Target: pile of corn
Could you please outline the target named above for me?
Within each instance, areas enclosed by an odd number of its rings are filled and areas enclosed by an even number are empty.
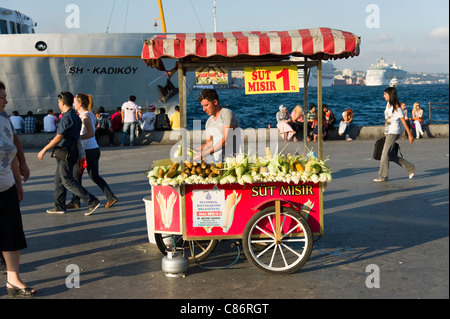
[[[326,161],[321,161],[310,152],[306,155],[295,155],[295,156],[280,154],[271,155],[268,147],[266,150],[266,156],[262,157],[255,155],[249,156],[248,154],[242,153],[234,157],[226,158],[225,163],[215,163],[195,162],[185,161],[182,166],[179,162],[173,162],[169,159],[165,160],[155,161],[147,173],[148,178],[151,185],[209,184],[219,184],[238,183],[242,185],[246,183],[263,182],[282,182],[289,183],[312,182],[316,183],[321,182],[329,182],[332,180],[331,171]]]

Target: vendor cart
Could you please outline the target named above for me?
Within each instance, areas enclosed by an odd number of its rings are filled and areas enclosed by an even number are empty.
[[[191,260],[200,261],[209,256],[216,246],[219,240],[228,239],[242,240],[243,249],[249,262],[259,270],[270,273],[285,274],[294,272],[301,268],[310,257],[315,236],[319,238],[324,234],[323,219],[323,193],[327,182],[289,179],[283,182],[270,180],[247,183],[210,183],[152,184],[152,192],[155,238],[162,252],[172,245],[190,247]],[[229,69],[246,67],[261,68],[277,66],[296,66],[304,71],[304,106],[308,105],[308,81],[310,68],[316,66],[318,70],[317,97],[318,114],[322,114],[322,60],[347,58],[359,55],[360,38],[349,32],[323,28],[278,32],[243,32],[188,34],[168,34],[158,35],[146,40],[142,53],[142,59],[150,66],[165,70],[160,58],[178,58],[179,100],[182,126],[186,127],[186,72],[203,67],[225,67]],[[182,151],[182,167],[187,157],[185,151],[190,141],[182,134],[181,139]],[[318,129],[318,159],[323,160],[322,131]],[[318,126],[322,128],[322,117],[318,116]],[[305,124],[303,136],[307,136]],[[304,138],[305,154],[307,143]]]

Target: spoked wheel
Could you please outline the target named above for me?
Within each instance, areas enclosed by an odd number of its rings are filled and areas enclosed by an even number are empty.
[[[309,224],[298,212],[291,208],[285,207],[281,207],[280,221],[280,239],[277,241],[276,228],[276,216],[275,207],[267,207],[253,216],[249,221],[244,231],[243,244],[243,248],[246,256],[250,263],[259,270],[267,273],[286,274],[292,273],[300,269],[304,265],[311,255],[313,243],[313,236]]]
[[[175,240],[175,246],[181,248],[185,248],[186,255],[188,256],[190,263],[194,262],[193,254],[192,250],[194,251],[195,261],[202,261],[208,257],[214,250],[218,244],[218,240],[203,240],[185,241],[181,235],[159,234],[155,234],[155,240],[158,247],[161,252],[166,255],[166,250],[172,248]]]

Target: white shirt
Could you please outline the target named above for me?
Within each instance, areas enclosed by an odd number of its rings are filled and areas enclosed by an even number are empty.
[[[402,124],[400,119],[404,117],[402,110],[400,107],[395,110],[395,108],[390,106],[388,101],[384,114],[385,113],[386,126],[385,127],[385,134],[402,134],[404,128]]]
[[[94,135],[94,137],[92,137],[87,139],[81,140],[83,144],[85,150],[97,148],[99,147],[97,142]],[[96,120],[95,115],[91,112],[86,111],[80,114],[80,119],[82,115],[87,114],[88,117],[91,121],[93,131],[95,131],[95,126]],[[85,126],[83,122],[82,124],[80,134],[81,135],[85,134],[87,132],[87,128]]]
[[[9,116],[11,122],[16,130],[20,130],[24,128],[24,123],[25,125],[24,119],[20,116],[11,115],[10,118]]]
[[[56,130],[56,124],[57,120],[58,120],[56,116],[49,114],[43,118],[44,130],[46,132],[55,132]]]
[[[4,192],[10,188],[15,184],[14,176],[11,167],[11,163],[14,158],[16,154],[16,147],[13,141],[13,134],[11,124],[9,120],[2,116],[0,116],[0,175],[0,192]]]
[[[138,109],[138,105],[131,101],[127,101],[129,102],[125,102],[122,106],[122,110],[124,111],[124,117],[123,121],[124,123],[129,122],[137,122],[136,114]]]
[[[212,114],[208,119],[205,126],[206,135],[212,137],[213,145],[217,144],[222,140],[224,127],[230,126],[234,129],[228,133],[227,140],[228,140],[225,146],[224,154],[222,149],[216,151],[213,156],[215,162],[222,162],[223,158],[231,155],[240,151],[240,146],[241,138],[239,126],[239,122],[232,111],[226,108],[222,108],[215,122]]]

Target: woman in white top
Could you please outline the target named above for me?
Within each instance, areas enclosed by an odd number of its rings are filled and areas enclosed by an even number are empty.
[[[387,102],[386,108],[384,113],[385,115],[385,136],[386,138],[380,161],[379,177],[373,180],[376,182],[386,182],[388,179],[389,161],[393,161],[405,169],[409,174],[410,179],[414,176],[415,166],[402,157],[400,157],[393,153],[393,147],[396,140],[400,137],[403,132],[402,124],[408,134],[408,138],[411,144],[414,140],[414,139],[409,131],[402,112],[398,98],[396,89],[393,87],[389,87],[384,92],[384,97]]]
[[[414,124],[416,132],[416,138],[419,139],[424,133],[422,129],[422,123],[424,122],[423,117],[423,109],[421,109],[420,104],[419,102],[415,102],[413,105],[412,114],[412,120]]]
[[[86,157],[86,166],[90,179],[96,184],[97,184],[107,197],[107,203],[104,207],[108,208],[114,205],[117,201],[117,199],[104,179],[99,174],[99,169],[100,149],[95,138],[95,127],[96,119],[94,114],[89,111],[89,106],[92,105],[92,97],[82,93],[79,93],[74,99],[74,105],[75,109],[79,114],[82,124],[80,135],[85,151]],[[80,208],[80,198],[75,195],[73,195],[71,202],[66,205],[66,209]],[[84,168],[75,165],[73,175],[75,179],[81,184],[82,175]]]

